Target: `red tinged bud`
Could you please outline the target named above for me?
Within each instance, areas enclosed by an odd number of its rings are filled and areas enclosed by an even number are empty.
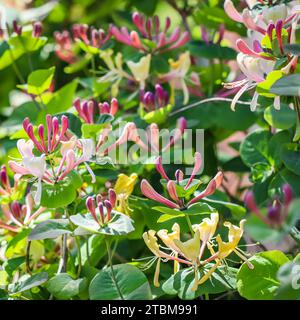
[[[89,211],[93,217],[96,222],[99,223],[96,215],[95,200],[93,197],[88,197],[86,201],[86,206]]]
[[[275,200],[273,205],[268,208],[268,218],[272,223],[276,224],[280,224],[281,222],[281,217],[282,219],[281,212],[281,205],[279,201],[277,200]]]
[[[98,206],[100,216],[102,224],[106,223],[105,222],[104,210],[103,205],[102,203],[99,203]]]
[[[42,30],[42,23],[40,22],[34,22],[33,25],[33,31],[32,33],[33,37],[37,37],[37,38],[41,36]]]
[[[15,33],[19,36],[21,36],[22,32],[22,27],[18,25],[17,21],[15,19],[13,22],[13,29]]]
[[[20,203],[16,201],[13,201],[10,206],[11,212],[14,217],[18,220],[22,217],[22,212]]]
[[[102,201],[103,199],[101,195],[99,193],[96,197],[97,205],[99,205]]]
[[[284,184],[282,188],[282,191],[284,195],[284,205],[288,207],[291,203],[293,199],[293,193],[292,189],[289,184]]]
[[[110,108],[110,114],[114,116],[117,113],[118,109],[118,100],[116,98],[112,98]]]
[[[178,184],[183,180],[184,175],[182,171],[178,169],[177,169],[175,173],[175,177]]]
[[[112,205],[109,200],[105,200],[104,202],[107,212],[107,221],[108,223],[111,219]]]
[[[116,204],[117,196],[115,191],[113,190],[115,189],[109,189],[109,200],[111,204],[112,207],[114,208]]]

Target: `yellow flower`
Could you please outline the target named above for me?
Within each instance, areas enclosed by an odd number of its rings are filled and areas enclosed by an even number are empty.
[[[184,242],[182,242],[178,239],[174,239],[174,243],[179,249],[183,254],[185,258],[192,262],[193,266],[197,264],[199,260],[200,248],[200,233],[198,229],[195,233],[193,238]]]
[[[140,88],[143,89],[144,89],[145,85],[145,82],[149,75],[150,65],[151,60],[151,56],[149,53],[148,55],[141,58],[138,62],[128,61],[127,64],[129,68],[132,73],[135,80],[140,83]]]
[[[229,229],[228,236],[228,242],[224,242],[219,235],[215,238],[218,244],[218,258],[220,259],[224,259],[234,251],[236,252],[236,248],[243,234],[244,230],[244,225],[246,221],[245,219],[244,219],[240,221],[240,225],[239,227],[231,224],[230,222],[225,222],[224,225],[225,226]]]
[[[175,257],[178,257],[179,248],[175,245],[174,240],[180,240],[180,228],[179,224],[175,223],[172,227],[172,233],[168,233],[168,230],[164,229],[158,231],[157,233],[160,238],[164,243],[165,245],[173,250],[175,254]],[[175,260],[174,261],[174,273],[178,272],[180,267],[179,262]]]
[[[157,233],[160,238],[164,243],[166,246],[176,251],[177,250],[178,250],[174,242],[175,239],[180,240],[180,226],[176,223],[175,223],[172,228],[173,233],[168,233],[168,230],[164,229],[158,231]]]
[[[194,231],[199,230],[200,234],[200,238],[202,242],[206,242],[210,240],[213,236],[215,234],[219,219],[219,214],[217,213],[212,213],[210,217],[211,218],[204,218],[202,222],[199,224],[194,225],[192,226]]]
[[[68,150],[74,150],[75,147],[77,143],[77,139],[74,135],[70,140],[66,141],[61,141],[61,146],[60,151],[63,156],[67,153]]]
[[[114,191],[116,192],[117,198],[117,203],[116,210],[127,214],[131,212],[127,205],[127,201],[128,197],[132,194],[138,175],[134,173],[129,176],[128,176],[124,174],[119,174],[116,183],[114,187]]]
[[[145,243],[149,249],[155,256],[160,257],[162,252],[160,251],[159,246],[157,242],[158,240],[156,236],[155,237],[156,232],[153,230],[149,230],[148,232],[144,232],[143,234],[143,238],[145,242]]]
[[[184,99],[183,104],[187,104],[189,99],[189,95],[188,88],[185,81],[185,77],[190,69],[191,63],[189,50],[184,53],[182,53],[179,57],[179,59],[175,61],[172,59],[169,60],[169,64],[171,69],[169,73],[163,76],[164,78],[169,79],[170,85],[172,90],[170,100],[171,104],[174,104],[175,100],[175,89],[180,89],[183,91]]]
[[[113,83],[111,87],[111,92],[112,96],[116,96],[118,95],[119,85],[123,77],[130,79],[132,78],[129,74],[124,71],[122,66],[123,64],[123,58],[121,53],[120,52],[116,54],[114,61],[113,58],[113,53],[114,53],[112,49],[108,49],[100,52],[100,56],[110,71],[106,73],[106,74],[99,79],[100,82],[105,82],[109,81]]]

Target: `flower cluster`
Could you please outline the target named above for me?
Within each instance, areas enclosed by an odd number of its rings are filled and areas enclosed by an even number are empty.
[[[186,265],[194,269],[195,278],[192,290],[196,291],[199,285],[203,284],[213,273],[231,253],[234,252],[243,260],[247,262],[250,268],[254,267],[247,260],[238,246],[240,240],[243,234],[245,220],[241,220],[240,225],[236,226],[227,221],[223,225],[228,228],[228,242],[223,241],[220,235],[214,236],[218,225],[219,219],[218,213],[214,213],[208,218],[204,218],[201,223],[193,225],[194,234],[192,238],[186,241],[181,241],[180,230],[179,224],[175,223],[172,228],[172,234],[164,229],[158,231],[150,230],[143,234],[144,241],[148,247],[155,256],[152,263],[157,260],[157,264],[154,279],[154,285],[159,287],[160,262],[174,261],[174,273],[178,272],[181,264]],[[199,271],[209,263],[209,268],[199,280]],[[202,258],[206,247],[212,255],[208,258],[203,260]],[[164,246],[158,244],[158,238],[163,242]],[[215,241],[217,244],[217,249],[215,249]]]
[[[37,204],[40,203],[42,192],[42,182],[53,185],[62,180],[74,169],[84,162],[94,181],[95,177],[87,163],[95,153],[93,141],[88,139],[80,139],[78,140],[74,137],[66,138],[65,134],[68,128],[68,118],[62,115],[61,122],[61,130],[59,127],[59,122],[57,118],[46,115],[47,128],[47,138],[44,136],[44,125],[38,125],[38,132],[39,140],[34,136],[33,127],[28,118],[24,119],[23,127],[30,140],[20,139],[17,143],[18,150],[22,158],[20,162],[13,161],[9,161],[9,165],[11,169],[15,174],[16,179],[28,175],[38,179],[37,190],[34,199]],[[36,156],[33,151],[34,147],[42,155]]]
[[[296,6],[291,8],[286,4],[273,4],[270,2],[267,4],[261,3],[258,10],[256,7],[244,9],[241,14],[236,10],[231,0],[226,0],[224,6],[226,12],[233,20],[244,24],[251,33],[250,46],[242,39],[237,40],[236,46],[239,52],[237,58],[237,62],[245,78],[241,80],[230,83],[226,83],[225,87],[229,89],[240,88],[236,94],[232,102],[231,107],[234,111],[236,103],[244,92],[257,87],[268,88],[277,80],[284,75],[294,72],[298,57],[286,52],[284,48],[284,44],[291,44],[295,42],[295,34],[297,23],[299,19],[298,10],[300,9]],[[253,96],[250,107],[253,112],[256,108],[259,95],[262,94],[257,89]],[[274,108],[280,109],[280,97],[267,92],[266,97],[274,97]]]
[[[119,28],[115,26],[111,26],[111,32],[114,37],[118,41],[141,51],[146,52],[157,53],[161,53],[173,50],[178,48],[184,45],[189,41],[190,37],[188,31],[182,32],[178,26],[169,37],[167,33],[171,25],[171,19],[167,17],[163,26],[158,16],[151,18],[146,19],[142,14],[135,12],[132,16],[132,20],[134,24],[139,31],[140,35],[135,31],[129,32],[126,27]]]
[[[172,200],[166,198],[154,190],[150,183],[145,179],[142,180],[141,185],[141,190],[144,195],[149,198],[153,200],[161,203],[173,209],[177,209],[182,210],[187,209],[191,205],[199,201],[204,198],[213,194],[217,188],[221,186],[223,178],[223,172],[218,172],[216,176],[210,181],[206,188],[202,191],[196,196],[185,203],[185,197],[179,196],[178,193],[179,190],[188,191],[190,187],[194,188],[196,183],[197,186],[199,186],[200,182],[199,180],[195,181],[195,176],[201,168],[202,162],[201,154],[197,151],[195,154],[195,162],[193,170],[191,175],[189,179],[184,179],[184,173],[180,170],[175,171],[175,180],[171,180],[167,175],[163,167],[162,162],[162,158],[158,157],[156,168],[162,177],[167,182],[166,187],[169,196]]]
[[[117,113],[118,109],[118,100],[114,98],[111,100],[110,104],[107,102],[99,103],[97,104],[95,100],[85,100],[81,102],[80,98],[77,98],[74,102],[73,104],[77,111],[79,116],[85,123],[92,124],[97,123],[97,116],[98,118],[103,114],[109,114],[113,116]]]

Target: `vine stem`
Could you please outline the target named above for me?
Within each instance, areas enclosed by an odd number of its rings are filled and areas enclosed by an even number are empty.
[[[113,267],[112,260],[111,251],[109,241],[106,236],[105,239],[105,240],[107,251],[109,263],[111,269],[112,279],[114,283],[119,295],[121,299],[121,300],[125,300],[117,282]]]
[[[81,273],[82,267],[82,262],[81,251],[80,240],[78,236],[75,236],[75,240],[77,248],[77,252],[78,256],[77,257],[78,261],[77,278],[79,278]]]
[[[194,232],[192,226],[192,224],[190,218],[188,214],[184,214],[189,228],[192,235],[193,236],[194,236]]]
[[[31,274],[30,259],[30,255],[31,241],[28,241],[26,249],[26,272],[30,274]]]
[[[300,133],[300,112],[299,97],[295,97],[294,100],[294,108],[297,116],[296,121],[296,130],[294,138],[294,141],[296,141],[300,139],[298,138]]]
[[[79,278],[81,273],[82,267],[82,260],[81,249],[80,238],[78,236],[74,236],[77,249],[78,268],[77,271],[77,278]],[[68,212],[67,208],[65,208],[65,215],[68,219],[71,226],[75,226],[74,225],[70,219],[70,216]]]

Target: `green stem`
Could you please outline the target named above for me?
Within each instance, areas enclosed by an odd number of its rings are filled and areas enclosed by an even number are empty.
[[[295,227],[294,227],[290,230],[290,234],[293,239],[297,242],[298,246],[300,246],[300,231]]]
[[[86,246],[86,250],[87,260],[90,266],[91,266],[90,254],[89,249],[89,239],[87,236]]]
[[[77,252],[78,256],[77,255],[78,261],[77,278],[79,278],[81,273],[82,267],[82,262],[81,249],[80,240],[78,236],[75,236],[75,240],[77,248]]]
[[[209,294],[207,293],[204,294],[205,300],[209,300]]]
[[[188,214],[185,214],[185,217],[190,231],[193,237],[194,233],[193,228],[192,229],[192,224],[190,218]]]
[[[121,299],[121,300],[125,300],[119,287],[116,279],[113,267],[112,260],[111,252],[110,247],[109,241],[106,236],[105,239],[105,240],[108,256],[109,264],[111,269],[112,279],[115,285],[116,289],[117,290],[119,295]]]
[[[294,106],[296,114],[296,130],[293,141],[298,141],[300,138],[300,112],[299,97],[295,97],[294,100]]]
[[[26,272],[30,274],[31,274],[30,259],[30,255],[31,241],[28,241],[26,249]]]

